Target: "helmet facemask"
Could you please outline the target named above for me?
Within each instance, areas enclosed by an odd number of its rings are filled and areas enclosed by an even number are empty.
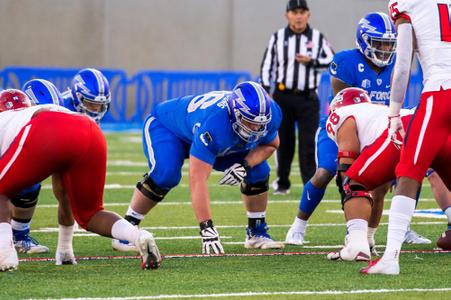
[[[255,142],[262,137],[267,134],[267,125],[271,120],[265,116],[258,116],[254,119],[246,118],[240,111],[240,110],[235,108],[233,111],[236,120],[232,123],[232,127],[235,132],[240,138],[249,143]]]
[[[367,34],[363,34],[362,37],[367,46],[365,52],[365,56],[373,62],[376,66],[380,67],[384,67],[391,64],[396,50],[396,37],[390,37],[386,38],[380,37],[372,37]]]
[[[93,119],[97,122],[101,122],[100,121],[108,110],[111,100],[110,96],[108,94],[107,96],[101,95],[94,97],[94,99],[90,99],[86,97],[80,92],[76,92],[75,94],[78,100],[77,111],[87,115]]]

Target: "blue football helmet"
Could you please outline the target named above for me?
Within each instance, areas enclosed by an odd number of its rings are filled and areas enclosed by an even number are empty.
[[[42,79],[34,79],[25,83],[22,89],[36,105],[49,104],[63,105],[63,100],[60,92],[52,82]]]
[[[97,122],[101,120],[109,108],[111,97],[109,85],[109,82],[101,72],[92,68],[88,68],[80,71],[75,76],[72,81],[71,90],[74,108],[79,112],[88,115]]]
[[[267,125],[271,120],[271,105],[269,96],[262,86],[255,82],[247,81],[235,86],[227,102],[231,117],[232,127],[235,132],[240,138],[249,143],[256,141],[267,133]]]
[[[357,27],[356,36],[356,44],[361,53],[367,57],[374,64],[379,67],[384,67],[391,64],[396,50],[396,39],[397,35],[395,27],[387,14],[379,12],[373,12],[375,13],[370,13],[360,20]]]

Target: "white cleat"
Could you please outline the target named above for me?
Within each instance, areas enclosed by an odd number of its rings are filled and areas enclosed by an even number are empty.
[[[124,240],[122,240],[112,239],[112,246],[113,250],[116,250],[122,252],[133,252],[137,253],[139,252],[137,247],[132,243],[128,241]]]
[[[373,274],[394,275],[399,275],[400,271],[399,263],[398,261],[393,259],[391,260],[386,260],[378,259],[371,262],[370,262],[368,266],[361,269],[359,273],[366,274]]]
[[[13,243],[11,240],[11,244],[9,247],[5,248],[0,248],[0,271],[12,271],[17,269],[18,267],[19,262],[17,252],[13,245]]]
[[[296,245],[303,245],[304,243],[304,233],[295,230],[293,226],[292,225],[286,235],[285,242],[285,244]]]
[[[405,236],[404,243],[409,244],[431,244],[432,242],[432,241],[421,235],[410,229],[410,230],[407,231]]]
[[[245,245],[244,243],[245,248],[250,249],[283,249],[285,245],[284,244],[284,243],[272,240],[270,237],[260,236],[255,235],[251,237],[247,236],[246,235]]]
[[[159,250],[155,242],[155,240],[152,234],[144,230],[140,230],[139,236],[135,243],[137,247],[142,258],[141,269],[155,269],[159,268],[162,260]]]
[[[371,253],[368,245],[363,245],[360,247],[353,247],[352,244],[348,243],[348,244],[344,246],[341,250],[334,252],[332,252],[327,255],[327,259],[331,260],[332,261],[370,261],[371,257]]]
[[[57,249],[55,255],[55,264],[58,265],[75,265],[78,263],[77,262],[74,255],[73,249],[64,249],[66,250],[61,249]]]

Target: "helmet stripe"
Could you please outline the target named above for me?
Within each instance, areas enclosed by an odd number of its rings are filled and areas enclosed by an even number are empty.
[[[253,82],[250,82],[251,84],[254,88],[256,92],[258,97],[260,110],[259,114],[261,115],[265,115],[266,113],[266,98],[263,92],[262,91],[261,87],[257,84]]]
[[[52,102],[55,104],[60,105],[58,97],[59,98],[56,92],[51,84],[49,84],[49,82],[45,80],[40,80],[40,81],[46,88],[49,92],[51,96]]]
[[[387,32],[392,33],[392,29],[390,20],[388,16],[386,14],[382,13],[377,13],[382,19],[384,23],[385,28],[385,32]]]
[[[97,83],[99,90],[99,94],[103,95],[105,94],[104,85],[104,84],[101,73],[97,70],[93,69],[89,69],[92,71],[96,78]]]

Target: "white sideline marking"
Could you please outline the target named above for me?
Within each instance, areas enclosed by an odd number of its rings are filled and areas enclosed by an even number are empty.
[[[194,226],[150,226],[140,227],[141,229],[150,230],[181,230],[188,229],[186,230],[195,229],[199,229],[198,225]],[[344,227],[347,225],[343,223],[324,223],[320,224],[308,224],[307,227]],[[58,232],[58,228],[54,227],[43,227],[43,228],[32,230],[32,232],[53,233]],[[227,229],[234,229],[239,228],[244,229],[247,225],[215,225],[216,228]],[[443,225],[443,222],[438,222],[432,221],[434,222],[412,222],[411,225]],[[282,224],[278,225],[274,224],[268,226],[271,228],[289,228],[292,224]],[[86,232],[82,229],[79,229],[74,232]],[[388,223],[380,223],[380,226],[384,226],[388,225]]]
[[[379,289],[357,290],[341,290],[305,291],[291,291],[269,292],[246,292],[206,294],[166,294],[150,296],[119,297],[103,297],[89,298],[85,297],[79,298],[58,298],[61,300],[76,300],[80,299],[93,300],[117,300],[121,299],[128,300],[155,299],[169,299],[192,298],[204,298],[209,297],[213,298],[228,297],[249,297],[258,296],[293,295],[334,295],[357,294],[370,294],[393,293],[420,292],[444,292],[451,291],[451,288],[412,288],[408,289]]]

